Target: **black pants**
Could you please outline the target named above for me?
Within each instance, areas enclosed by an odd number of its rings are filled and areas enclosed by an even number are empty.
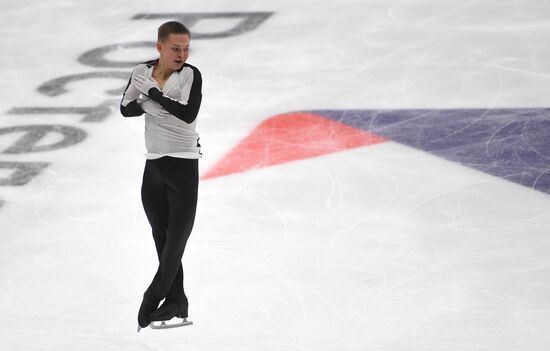
[[[197,202],[198,180],[198,160],[169,157],[163,157],[159,159],[146,161],[141,192],[144,209],[151,227],[159,262],[158,269],[153,280],[148,289],[149,293],[160,301],[164,298],[168,301],[172,301],[187,307],[188,302],[183,287],[183,270],[181,260],[194,223]]]

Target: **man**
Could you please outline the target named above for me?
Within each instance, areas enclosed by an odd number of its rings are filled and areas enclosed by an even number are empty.
[[[126,117],[145,115],[145,141],[147,156],[141,192],[143,206],[151,228],[159,260],[159,264],[156,274],[144,294],[138,315],[138,331],[156,321],[165,321],[175,317],[184,318],[182,325],[192,324],[186,320],[188,316],[188,301],[183,289],[183,270],[181,262],[183,253],[194,223],[197,201],[198,179],[198,160],[202,155],[200,151],[199,137],[196,131],[196,120],[202,98],[202,78],[198,69],[186,63],[189,55],[190,31],[179,22],[171,21],[163,24],[158,28],[158,40],[156,45],[159,55],[158,59],[137,65],[134,69],[120,105],[121,114]],[[157,307],[164,298],[164,303]]]

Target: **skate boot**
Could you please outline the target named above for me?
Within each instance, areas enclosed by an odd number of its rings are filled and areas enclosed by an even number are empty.
[[[191,325],[194,323],[187,320],[188,314],[188,307],[187,303],[183,304],[179,304],[175,302],[171,301],[165,301],[161,307],[160,307],[151,314],[152,321],[150,325],[152,329],[163,329],[179,327],[184,326]],[[171,320],[177,317],[177,320],[170,323],[166,323]],[[154,323],[159,322],[161,323]]]
[[[141,329],[146,327],[150,325],[152,321],[151,316],[152,312],[156,310],[161,299],[154,297],[150,292],[146,291],[144,294],[143,298],[138,314],[138,327],[137,331],[139,332]]]
[[[164,321],[169,320],[175,317],[182,318],[188,318],[187,304],[179,304],[175,302],[171,301],[165,301],[162,305],[151,314],[152,321]]]

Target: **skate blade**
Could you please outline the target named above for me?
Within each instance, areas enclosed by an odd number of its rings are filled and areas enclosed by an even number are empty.
[[[149,325],[151,329],[165,329],[176,328],[186,326],[193,325],[193,322],[186,319],[180,320],[182,321],[171,323],[166,323],[166,321],[154,321]]]

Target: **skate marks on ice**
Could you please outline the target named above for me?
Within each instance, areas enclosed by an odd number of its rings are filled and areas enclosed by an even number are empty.
[[[511,109],[381,110],[322,110],[287,113],[267,118],[204,175],[202,179],[207,179],[346,150],[391,141],[407,145],[495,176],[550,194],[550,137],[550,108]]]
[[[263,155],[259,167],[276,166],[257,172],[241,173],[203,184],[204,197],[203,219],[189,255],[199,324],[192,330],[152,333],[136,338],[134,319],[134,292],[140,274],[126,277],[122,274],[135,271],[134,265],[123,266],[148,252],[150,243],[137,238],[144,227],[137,201],[122,204],[137,207],[133,212],[111,199],[122,193],[112,185],[120,180],[108,171],[98,179],[106,179],[59,210],[70,188],[74,194],[75,180],[52,186],[53,175],[46,170],[34,183],[45,182],[47,190],[38,209],[43,218],[39,230],[31,231],[12,216],[13,228],[21,226],[20,244],[6,254],[25,258],[7,267],[16,278],[13,298],[4,305],[6,326],[0,334],[0,350],[33,349],[85,350],[104,349],[131,350],[282,350],[372,349],[381,350],[428,349],[441,345],[451,351],[474,347],[493,349],[534,349],[534,338],[543,339],[548,320],[545,285],[547,208],[526,203],[527,188],[518,186],[512,197],[500,196],[509,184],[498,179],[470,178],[472,169],[433,156],[388,134],[385,142],[372,147],[342,148],[343,152],[289,162],[278,167]],[[77,107],[52,99],[49,104],[18,102],[8,115],[9,127],[27,123],[65,123],[85,129],[92,137],[89,144],[95,151],[97,130],[119,135],[93,121],[112,123],[117,112],[98,107],[103,98]],[[421,29],[427,42],[440,38],[432,25],[439,24],[432,2],[418,2],[396,33],[384,23],[369,37],[384,50],[426,49],[413,40],[402,42],[402,32]],[[384,56],[388,64],[377,68],[380,76],[362,75],[351,69],[346,83],[364,89],[368,77],[374,90],[394,84],[399,73],[392,56]],[[250,99],[247,109],[261,111],[258,120],[287,110],[333,108],[320,96],[292,104],[279,98],[272,108],[259,107]],[[506,104],[511,85],[504,85],[502,98],[467,100],[472,95],[457,96],[456,107]],[[60,162],[75,155],[66,153],[5,156],[4,161]],[[293,60],[256,62],[243,55],[243,62],[259,65],[287,63],[310,67],[312,60],[287,44]],[[121,55],[122,50],[144,48],[119,45],[98,58],[118,63],[140,59]],[[482,28],[508,31],[509,13],[489,11],[493,19]],[[317,3],[316,12],[352,24],[351,15],[338,3],[338,11],[330,13]],[[285,23],[299,43],[310,29],[300,21]],[[415,106],[425,106],[430,92],[419,86],[408,101]],[[80,81],[94,85],[100,79],[112,81],[106,89],[120,88],[123,80],[105,75]],[[83,288],[64,300],[56,287],[68,283]],[[481,17],[464,10],[452,24],[458,26]],[[128,167],[124,155],[101,154],[114,165]],[[91,69],[79,64],[73,71],[52,72],[53,76],[85,74]],[[361,103],[352,97],[353,108],[364,108],[375,99],[366,93]],[[485,88],[484,79],[503,80],[483,70],[474,78]],[[354,127],[354,134],[383,135],[383,131]],[[327,28],[345,41],[346,29],[335,24]],[[425,74],[421,67],[411,65],[409,80]],[[82,51],[119,41],[114,37],[85,47]],[[46,278],[54,267],[76,271]],[[59,306],[72,315],[53,323],[51,317],[59,315]],[[265,89],[277,96],[278,77],[266,76],[275,82]],[[415,61],[437,71],[426,54]],[[27,286],[33,279],[41,286],[39,297]],[[233,121],[220,113],[223,128],[234,128]],[[130,18],[126,10],[140,5],[132,3],[119,10],[123,19]],[[413,120],[385,128],[396,132],[398,126],[414,127]],[[11,199],[6,192],[3,216],[8,216]],[[104,223],[121,223],[117,230],[105,231]],[[215,68],[197,49],[195,58]],[[118,299],[108,300],[113,290],[125,292]],[[101,241],[121,240],[108,250]],[[342,109],[349,107],[346,95],[340,93]],[[339,113],[331,120],[345,122],[351,110],[344,117]],[[417,16],[425,16],[427,26],[418,26]],[[40,258],[46,254],[58,257],[54,263]],[[535,4],[514,3],[520,11]],[[205,161],[224,156],[211,151]],[[123,42],[151,39],[136,35]],[[271,39],[266,35],[264,48],[271,51]],[[61,140],[62,135],[51,133],[44,138]],[[70,79],[65,88],[74,89],[78,83]],[[517,51],[508,47],[504,54],[514,57]],[[119,5],[111,4],[100,9],[105,13]],[[533,88],[529,84],[521,93],[529,96]],[[50,74],[25,89],[51,79]],[[450,45],[456,45],[455,37],[444,37]],[[495,7],[481,1],[475,8]],[[38,327],[27,324],[36,319],[42,321]],[[242,53],[240,45],[231,45],[237,54]],[[370,64],[366,60],[357,59],[357,66]],[[533,62],[544,63],[543,52]],[[153,20],[129,21],[150,25]],[[98,219],[107,210],[115,215]],[[222,82],[220,90],[235,88]],[[517,140],[529,141],[529,132]],[[504,1],[498,9],[511,8]],[[218,40],[206,44],[218,48]],[[421,82],[435,81],[431,75]],[[498,50],[503,42],[493,41]],[[133,13],[145,13],[143,6]],[[547,195],[536,191],[529,196]],[[81,208],[86,201],[94,206]],[[127,180],[137,173],[127,172]],[[103,197],[90,198],[95,192]],[[435,104],[445,106],[441,98]],[[458,179],[448,176],[453,171]]]
[[[204,180],[217,177],[285,163],[333,153],[359,147],[372,145],[385,142],[387,139],[346,125],[317,114],[305,112],[296,112],[281,114],[268,118],[261,123],[203,176]]]
[[[386,137],[394,141],[435,155],[460,164],[522,185],[545,193],[550,194],[550,140],[550,108],[508,108],[506,109],[468,109],[392,110],[329,110],[317,111],[319,114],[353,127]]]

